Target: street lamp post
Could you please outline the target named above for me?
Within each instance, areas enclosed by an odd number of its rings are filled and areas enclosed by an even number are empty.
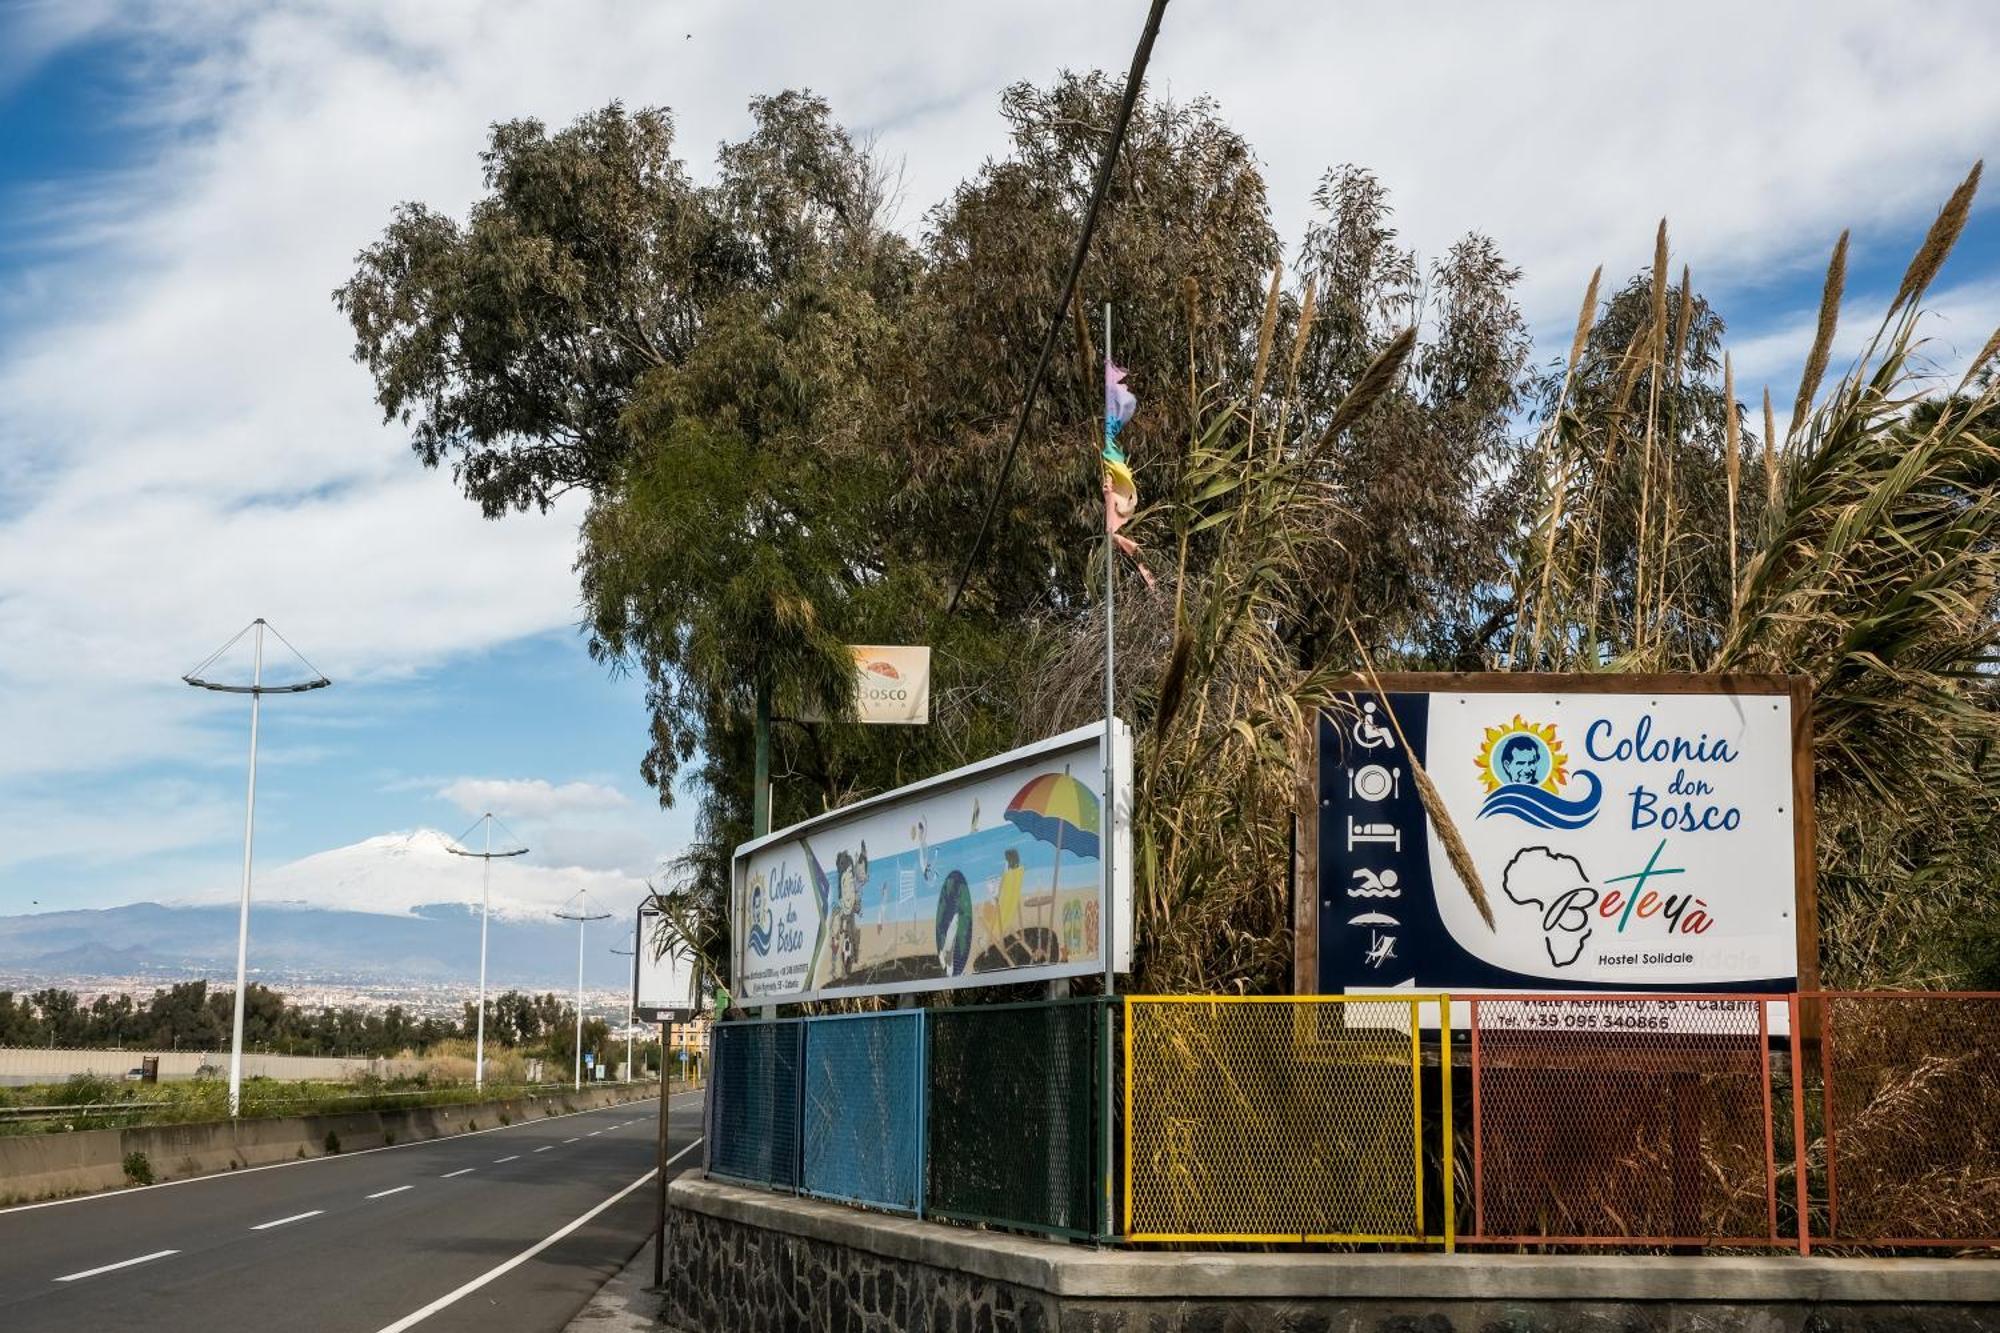
[[[478,1005],[476,1027],[475,1082],[476,1089],[484,1089],[484,1031],[487,996],[488,923],[490,911],[490,870],[492,861],[523,855],[529,850],[526,846],[513,850],[496,853],[492,851],[492,828],[495,817],[488,811],[476,822],[485,824],[484,851],[476,853],[462,849],[462,837],[447,849],[451,854],[481,859],[483,865]]]
[[[626,1028],[627,1050],[623,1081],[629,1083],[633,1081],[632,1070],[634,1058],[633,1035],[635,1017],[634,1008],[637,979],[637,952],[636,923],[635,919],[635,947],[629,951],[614,947],[609,951],[614,955],[634,958],[632,984],[628,992],[628,1012]],[[661,1060],[664,1071],[665,1053],[663,1049]]]
[[[318,671],[260,616],[181,679],[190,686],[222,693],[249,694],[251,701],[251,716],[243,862],[239,904],[239,921],[228,1099],[230,1117],[239,1115],[247,980],[247,944],[252,883],[257,751],[261,696],[276,693],[301,693],[329,686],[332,682]],[[264,639],[267,628],[313,674],[307,681],[282,685],[263,684]],[[252,682],[246,686],[208,680],[201,675],[247,634],[253,634]]]
[[[554,914],[558,919],[577,921],[579,928],[577,987],[574,1086],[580,1092],[582,1060],[584,987],[584,945],[586,925],[589,921],[610,919],[611,913],[590,913],[587,893],[580,892],[577,896],[578,908],[576,912],[558,912]]]

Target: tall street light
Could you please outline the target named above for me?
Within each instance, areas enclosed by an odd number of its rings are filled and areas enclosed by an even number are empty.
[[[236,962],[236,973],[228,1099],[229,1115],[236,1117],[240,1110],[242,1055],[247,976],[247,944],[252,882],[257,747],[261,697],[266,694],[302,693],[328,686],[331,682],[260,616],[181,678],[190,686],[215,692],[250,695],[251,700],[248,784]],[[280,685],[265,685],[262,676],[266,629],[312,674],[307,680]],[[207,679],[202,675],[248,634],[253,635],[251,684],[245,685]]]
[[[495,853],[492,849],[492,837],[495,818],[489,811],[474,824],[485,824],[485,843],[483,852],[472,852],[463,848],[464,834],[446,849],[455,855],[482,859],[482,902],[475,1072],[475,1089],[483,1089],[484,1075],[484,1032],[487,995],[488,923],[490,912],[490,870],[492,861],[523,855],[530,849],[524,845],[517,849]]]
[[[574,1087],[580,1091],[581,1085],[584,989],[584,941],[587,922],[608,919],[613,915],[607,912],[591,913],[587,892],[579,891],[574,900],[578,904],[575,912],[558,912],[554,914],[558,919],[577,921],[579,926]]]
[[[634,1056],[633,1033],[635,1016],[634,1007],[638,973],[637,950],[637,923],[635,917],[635,947],[629,950],[613,947],[610,951],[613,955],[634,958],[632,983],[628,996],[628,1011],[626,1027],[627,1051],[623,1082],[633,1082],[632,1069]],[[662,1051],[662,1066],[664,1070],[665,1050]]]

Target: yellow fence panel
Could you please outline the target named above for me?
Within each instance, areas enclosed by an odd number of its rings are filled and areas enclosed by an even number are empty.
[[[1396,998],[1127,996],[1124,1230],[1131,1241],[1450,1243],[1449,1146],[1444,1153],[1444,1234],[1426,1234],[1420,1024],[1425,1005],[1447,1023],[1448,1007],[1435,995]],[[1442,1106],[1450,1107],[1447,1058]]]

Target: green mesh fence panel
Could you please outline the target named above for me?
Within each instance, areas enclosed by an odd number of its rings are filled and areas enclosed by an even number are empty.
[[[931,1010],[928,1015],[927,1170],[926,1210],[931,1216],[1072,1236],[1094,1235],[1100,1227],[1099,1124],[1098,1080],[1106,1011],[1104,1001],[1087,999],[1016,1005],[962,1006]]]
[[[714,1025],[710,1104],[708,1110],[709,1173],[782,1189],[797,1189],[800,1176],[799,1114],[804,1027],[801,1019],[768,1022],[744,1021]]]
[[[924,1011],[905,1011],[814,1018],[805,1024],[804,1124],[802,1189],[807,1193],[848,1202],[912,1212],[919,1211],[922,1171]]]

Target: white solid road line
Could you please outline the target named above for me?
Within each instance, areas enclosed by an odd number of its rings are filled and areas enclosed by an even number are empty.
[[[502,1164],[519,1159],[519,1153],[494,1160],[496,1161],[492,1164]]]
[[[533,1258],[580,1228],[652,1180],[658,1172],[656,1168],[650,1170],[629,1185],[529,1248],[409,1315],[381,1329],[378,1333],[402,1333]],[[664,1163],[669,1167],[703,1141],[699,1137]]]
[[[366,1200],[374,1200],[412,1189],[414,1186],[408,1184],[388,1189],[366,1196]]]
[[[142,1256],[56,1278],[55,1281],[67,1283],[142,1264],[180,1253],[177,1249],[167,1249]]]
[[[0,1216],[20,1212],[80,1204],[116,1198],[127,1198],[149,1191],[238,1178],[257,1172],[298,1167],[320,1163],[351,1160],[369,1154],[426,1147],[464,1137],[472,1137],[526,1128],[544,1121],[598,1113],[609,1108],[600,1107],[545,1117],[542,1121],[524,1120],[512,1125],[506,1125],[428,1140],[417,1140],[348,1152],[274,1163],[163,1182],[150,1186],[124,1188],[0,1208]],[[670,1101],[702,1096],[702,1088],[670,1095]],[[658,1100],[656,1095],[642,1100]]]
[[[279,1227],[321,1215],[325,1210],[314,1210],[255,1225],[249,1228],[254,1231],[260,1231]]]
[[[446,1173],[439,1178],[448,1179],[470,1173],[477,1169],[468,1167],[450,1173]]]

